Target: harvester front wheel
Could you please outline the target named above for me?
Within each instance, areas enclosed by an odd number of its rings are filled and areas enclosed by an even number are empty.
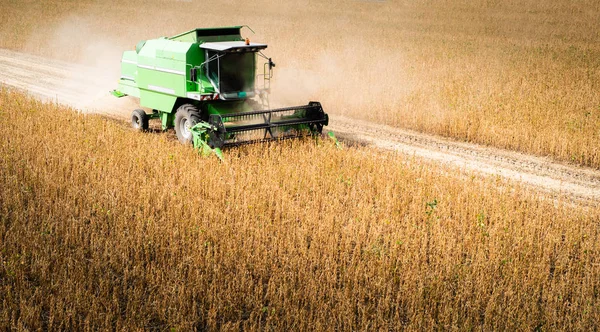
[[[197,107],[193,105],[189,104],[184,104],[177,109],[175,117],[175,130],[179,141],[183,144],[192,144],[192,135],[191,128],[200,121],[200,113]]]
[[[149,118],[145,111],[141,109],[137,109],[132,112],[131,121],[131,123],[133,128],[140,131],[144,131],[148,130],[149,126]]]

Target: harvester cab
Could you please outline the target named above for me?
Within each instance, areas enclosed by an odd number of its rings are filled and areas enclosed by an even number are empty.
[[[161,38],[139,42],[135,51],[125,51],[121,63],[121,76],[118,90],[113,90],[113,95],[120,97],[127,95],[139,98],[141,106],[153,109],[151,115],[140,109],[132,113],[132,125],[139,130],[147,130],[149,119],[160,119],[163,130],[174,128],[180,142],[212,148],[288,138],[321,133],[323,126],[328,125],[328,117],[318,102],[311,102],[307,105],[274,109],[268,109],[268,95],[275,65],[272,60],[261,53],[268,45],[252,42],[241,37],[241,26],[221,28],[196,29],[168,38]],[[256,74],[259,58],[265,61],[262,66],[262,73]],[[262,80],[262,87],[257,87],[257,81]],[[261,102],[255,101],[258,96]]]
[[[200,70],[205,70],[206,74],[214,89],[226,100],[235,99],[250,98],[254,97],[255,89],[255,83],[256,53],[266,48],[268,45],[252,43],[247,39],[244,41],[203,43],[199,46],[206,52],[205,58],[207,59],[202,65]]]

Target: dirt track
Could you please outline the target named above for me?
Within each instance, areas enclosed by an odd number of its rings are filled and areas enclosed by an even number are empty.
[[[532,186],[552,195],[564,195],[575,200],[595,205],[600,201],[600,171],[556,162],[548,158],[537,157],[504,150],[470,144],[372,123],[331,115],[329,130],[333,130],[340,138],[420,157],[463,169],[467,169],[487,174],[497,175]],[[83,66],[0,49],[0,83],[23,89],[40,98],[70,105],[86,112],[100,113],[119,118],[128,118],[131,110],[135,107],[135,101],[127,98],[117,99],[107,94],[108,90],[115,87],[116,83],[108,74]]]

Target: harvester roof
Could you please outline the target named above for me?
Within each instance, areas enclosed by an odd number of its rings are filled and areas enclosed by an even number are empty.
[[[231,27],[202,28],[195,29],[173,36],[168,39],[189,42],[199,42],[203,41],[208,42],[216,41],[241,40],[241,30],[244,26],[235,26]]]
[[[224,52],[233,52],[250,51],[254,51],[261,50],[267,48],[267,44],[251,43],[247,43],[243,41],[226,41],[224,42],[209,42],[201,44],[199,48],[210,50]]]

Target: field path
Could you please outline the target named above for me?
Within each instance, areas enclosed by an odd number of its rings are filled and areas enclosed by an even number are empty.
[[[600,171],[557,162],[549,158],[538,157],[495,148],[466,143],[373,123],[351,119],[330,114],[330,125],[327,129],[332,130],[342,139],[427,159],[463,169],[473,170],[485,174],[496,175],[520,182],[556,196],[564,195],[569,198],[587,205],[597,205],[600,201]],[[106,73],[83,66],[7,50],[0,49],[0,83],[29,91],[33,95],[40,98],[70,105],[85,112],[99,113],[126,120],[137,103],[129,98],[116,99],[108,94],[108,90],[116,86],[116,81]]]

